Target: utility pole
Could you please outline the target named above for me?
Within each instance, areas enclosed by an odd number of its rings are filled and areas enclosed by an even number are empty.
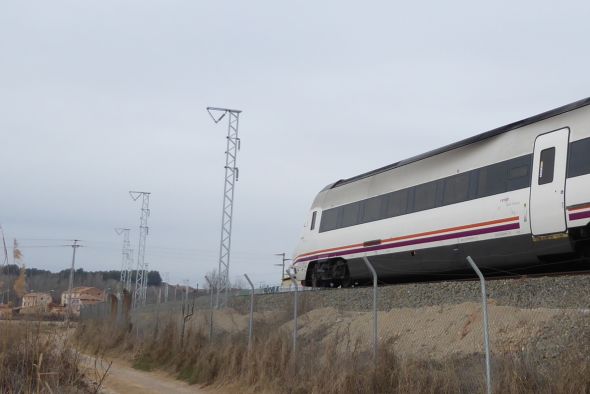
[[[216,308],[218,308],[227,302],[229,290],[229,273],[233,211],[235,184],[239,176],[239,171],[237,165],[237,153],[240,148],[240,140],[238,136],[238,130],[240,110],[212,107],[207,107],[207,111],[215,123],[219,123],[228,114],[228,128],[227,137],[225,173],[221,233],[218,268],[218,278],[216,298]],[[224,300],[220,302],[220,295],[225,291]]]
[[[285,263],[286,261],[290,261],[292,259],[286,258],[286,253],[284,252],[282,253],[275,254],[275,256],[281,256],[282,258],[282,264],[275,264],[275,266],[282,266],[281,287],[282,285],[282,283],[285,278]]]
[[[72,261],[70,271],[68,289],[68,304],[66,316],[67,320],[67,325],[69,328],[69,322],[71,318],[72,309],[72,305],[71,303],[73,286],[74,274],[75,265],[76,249],[82,246],[78,244],[79,240],[73,240],[73,244],[67,246],[71,246],[73,251],[72,257]]]
[[[121,288],[131,292],[132,259],[132,251],[130,245],[130,228],[115,228],[115,232],[119,235],[123,235],[122,258],[120,280]]]
[[[135,289],[133,295],[133,309],[141,305],[145,305],[147,289],[147,271],[148,265],[145,261],[145,256],[146,240],[149,230],[147,223],[148,218],[150,215],[149,204],[150,192],[129,191],[131,197],[135,202],[142,196],[142,203],[140,220],[139,233],[138,256],[137,256]]]

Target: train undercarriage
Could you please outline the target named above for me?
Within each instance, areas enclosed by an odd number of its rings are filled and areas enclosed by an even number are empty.
[[[513,255],[524,256],[523,249],[530,251],[542,244],[552,243],[562,245],[555,248],[539,248],[538,252],[553,250],[549,253],[538,253],[530,254],[519,263],[513,259],[511,265],[498,264],[499,269],[489,269],[491,261],[487,259],[482,270],[487,277],[521,276],[579,271],[590,271],[590,226],[570,228],[560,239],[545,241],[531,241],[530,236],[526,246],[520,243],[519,248],[511,250]],[[371,284],[371,278],[365,275],[357,276],[359,266],[364,266],[363,260],[357,258],[351,261],[341,258],[312,261],[308,266],[303,286],[323,288],[364,286]],[[416,273],[415,275],[385,274],[383,270],[384,256],[369,257],[375,263],[380,283],[401,283],[443,280],[468,279],[475,276],[467,264],[456,270],[448,270],[437,275],[432,273],[423,275]],[[466,253],[451,254],[457,253],[458,245],[441,248],[424,249],[391,255],[388,259],[388,264],[395,265],[404,265],[415,259],[415,264],[421,265],[435,264],[431,262],[441,257],[455,260],[458,266],[465,260]],[[491,249],[482,250],[482,261],[489,257],[484,255]],[[492,249],[497,249],[497,245],[493,245]]]
[[[330,260],[317,261],[310,263],[308,267],[305,283],[304,285],[316,288],[319,287],[351,287],[353,284],[348,266],[347,261],[343,259],[328,259]]]

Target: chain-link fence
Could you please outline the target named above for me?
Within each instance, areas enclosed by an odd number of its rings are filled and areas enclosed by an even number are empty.
[[[149,304],[127,313],[120,301],[83,308],[81,321],[99,320],[108,325],[127,328],[129,345],[141,350],[138,357],[153,367],[175,367],[180,377],[192,382],[222,383],[234,380],[271,391],[300,392],[486,392],[485,344],[481,286],[478,280],[420,283],[379,286],[375,311],[372,287],[300,291],[295,313],[295,291],[255,294],[253,307],[248,289],[232,292],[224,308],[212,309],[211,294],[205,290],[183,294],[182,300]],[[582,392],[590,390],[590,288],[587,275],[487,280],[487,305],[489,317],[490,371],[490,387],[493,392]]]

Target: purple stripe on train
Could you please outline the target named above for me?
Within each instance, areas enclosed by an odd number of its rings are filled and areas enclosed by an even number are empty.
[[[441,241],[490,233],[504,231],[519,229],[521,224],[518,222],[508,224],[472,230],[423,238],[403,241],[375,246],[354,249],[345,251],[323,254],[308,256],[298,260],[296,263],[314,260],[320,258],[327,258],[336,257],[353,254],[380,250],[401,247],[418,244]]]
[[[590,218],[590,211],[585,211],[581,212],[571,213],[569,215],[569,220],[574,220],[586,218]]]

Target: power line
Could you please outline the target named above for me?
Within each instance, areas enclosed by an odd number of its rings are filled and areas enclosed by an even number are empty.
[[[21,242],[22,241],[72,241],[71,239],[67,239],[49,238],[19,238]]]
[[[173,246],[161,246],[150,244],[150,254],[156,253],[160,253],[168,255],[168,253],[193,255],[202,254],[202,255],[219,253],[214,249],[192,248],[181,246],[177,247]],[[80,240],[85,243],[84,247],[88,249],[117,250],[121,250],[120,243],[107,240]],[[268,257],[268,252],[262,249],[259,251],[250,250],[234,251],[231,254],[235,256],[250,257]],[[22,248],[41,247],[58,247],[69,246],[69,244],[49,245],[34,244],[30,245],[19,244]],[[60,239],[56,239],[53,241],[72,241],[74,240]],[[20,241],[34,239],[25,239],[19,238]]]

